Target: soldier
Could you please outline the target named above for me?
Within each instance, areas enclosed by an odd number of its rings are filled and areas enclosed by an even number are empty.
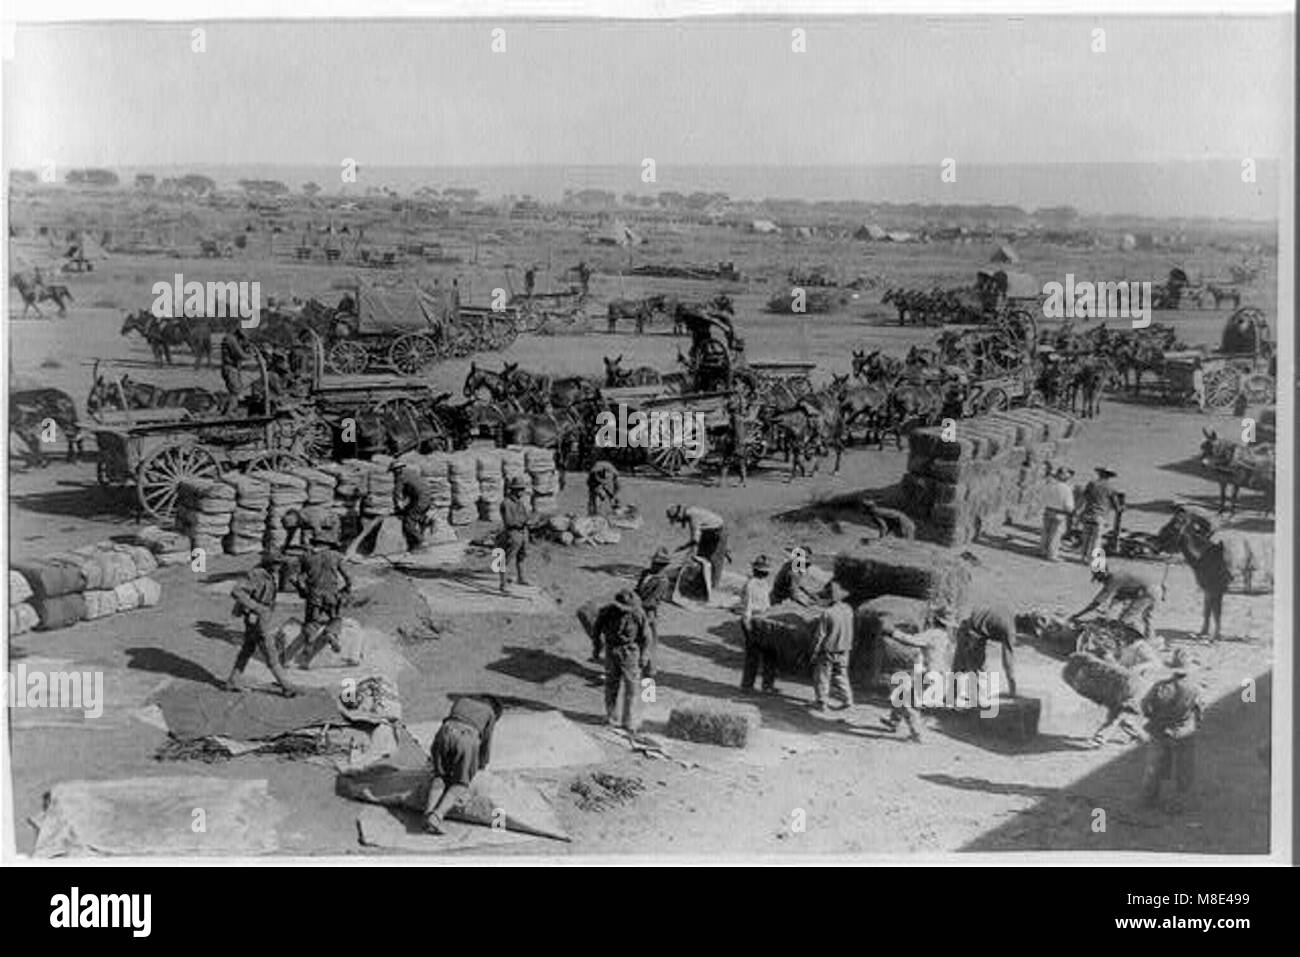
[[[242,616],[245,628],[244,639],[224,688],[229,691],[241,691],[239,678],[254,653],[260,649],[284,697],[293,697],[299,692],[290,682],[283,668],[279,650],[268,638],[266,630],[275,605],[279,585],[278,578],[279,555],[271,549],[262,555],[260,562],[232,591],[235,604],[232,614]]]
[[[530,299],[534,293],[535,285],[535,279],[536,271],[535,267],[530,265],[524,274],[525,286],[525,296]]]
[[[814,710],[823,711],[827,709],[827,699],[832,693],[842,701],[842,709],[851,709],[854,703],[847,670],[849,654],[852,648],[854,621],[852,609],[846,602],[847,591],[839,582],[831,581],[830,586],[831,604],[824,609],[816,627],[812,657],[815,700],[813,704]]]
[[[1201,724],[1203,716],[1199,690],[1189,675],[1189,662],[1180,648],[1174,655],[1171,664],[1171,676],[1154,684],[1143,699],[1142,709],[1150,742],[1141,798],[1143,805],[1151,806],[1158,802],[1162,781],[1173,776],[1178,795],[1184,795],[1191,789],[1194,773],[1194,737]],[[1181,810],[1181,798],[1173,809]]]
[[[222,380],[228,392],[227,411],[233,410],[236,405],[243,390],[243,383],[241,365],[248,358],[249,340],[242,328],[237,328],[223,337],[220,349],[220,368]]]
[[[606,648],[606,673],[604,697],[608,723],[612,726],[620,726],[634,734],[640,726],[636,707],[640,692],[641,671],[648,663],[646,656],[647,639],[644,613],[634,592],[624,589],[616,595],[612,607],[616,610],[603,618],[600,637]],[[621,718],[618,705],[620,689],[622,693]]]
[[[439,835],[444,834],[443,821],[445,814],[461,805],[466,797],[473,778],[489,764],[492,739],[496,724],[504,710],[500,700],[490,695],[457,697],[436,734],[430,752],[433,776],[426,803],[425,827],[428,832]]]
[[[338,542],[330,543],[328,535],[313,538],[312,546],[301,560],[299,569],[293,580],[294,587],[305,600],[304,623],[300,634],[285,651],[285,661],[307,668],[327,642],[336,653],[341,651],[340,637],[342,628],[341,608],[352,591],[352,581],[347,572],[343,556],[332,546]]]
[[[727,401],[728,422],[727,443],[718,480],[718,487],[724,487],[729,468],[734,462],[739,474],[739,485],[743,487],[747,484],[747,464],[748,426],[744,399],[739,393]]]
[[[686,543],[678,547],[677,551],[690,550],[693,558],[701,564],[707,601],[711,601],[715,590],[720,583],[725,564],[728,558],[726,529],[723,519],[715,513],[700,506],[685,506],[676,503],[667,510],[667,517],[671,523],[689,526],[690,538]]]
[[[593,516],[600,514],[602,505],[607,505],[612,511],[619,508],[620,478],[617,468],[607,460],[602,459],[596,462],[589,471],[587,479],[588,495],[588,515]]]
[[[791,550],[789,559],[783,563],[771,585],[771,603],[775,605],[789,601],[804,607],[815,607],[822,604],[811,587],[807,572],[811,549],[807,546],[801,546]]]
[[[958,673],[983,670],[987,651],[987,643],[994,642],[1002,646],[1003,658],[1003,671],[1011,698],[1016,696],[1016,685],[1014,661],[1015,629],[1014,618],[1005,608],[985,607],[973,610],[958,627],[956,647],[952,669]],[[940,608],[935,612],[934,619],[941,627],[952,624],[952,615],[946,608]]]
[[[394,511],[401,517],[402,529],[408,551],[418,551],[424,546],[424,534],[431,502],[419,471],[410,462],[396,461],[391,468],[397,474],[394,489]]]
[[[658,612],[661,602],[668,600],[672,590],[666,571],[672,559],[666,548],[661,547],[656,550],[651,559],[649,567],[642,572],[637,581],[635,589],[645,615],[648,637],[645,674],[650,677],[654,676],[657,660],[658,631],[657,626]]]
[[[504,593],[508,592],[508,570],[512,563],[516,568],[516,582],[521,585],[526,585],[523,569],[529,537],[530,511],[523,501],[523,495],[529,485],[522,476],[514,476],[507,483],[506,496],[499,507],[503,525],[497,540],[500,547],[504,549],[504,563],[500,570],[500,590]]]
[[[582,294],[585,298],[589,293],[589,282],[592,272],[584,261],[580,261],[577,267],[577,272],[579,279]]]
[[[916,533],[914,521],[901,510],[881,506],[871,500],[864,500],[863,505],[867,526],[876,528],[882,539],[891,536],[908,540],[914,539]]]
[[[778,664],[776,652],[762,637],[754,634],[753,627],[754,616],[770,609],[770,588],[768,580],[770,561],[766,555],[759,555],[751,565],[751,575],[745,584],[742,592],[741,629],[744,640],[745,655],[741,683],[742,691],[751,692],[761,667],[763,692],[771,694],[778,693],[775,684]]]
[[[908,674],[908,682],[892,683],[890,697],[891,709],[887,716],[881,720],[882,725],[891,732],[897,731],[901,722],[908,727],[910,741],[918,743],[923,741],[920,718],[914,705],[915,697],[919,692],[912,684],[915,680],[915,670]],[[941,640],[946,631],[947,622],[936,622],[935,628],[914,635],[892,627],[886,629],[878,641],[883,642],[887,637],[913,654],[913,661],[921,665],[923,674],[929,670],[927,649]]]
[[[1059,561],[1060,546],[1067,529],[1068,522],[1075,509],[1074,494],[1068,480],[1073,476],[1072,471],[1062,466],[1055,471],[1044,489],[1043,529],[1041,543],[1044,558],[1051,562]]]
[[[1119,617],[1121,622],[1135,626],[1140,625],[1146,639],[1150,640],[1153,635],[1152,616],[1157,603],[1163,599],[1164,584],[1152,575],[1137,569],[1108,570],[1103,568],[1093,573],[1092,578],[1103,586],[1086,606],[1069,619],[1075,622],[1089,612],[1099,607],[1106,611],[1117,602],[1124,605]]]
[[[1109,480],[1117,476],[1117,472],[1109,467],[1096,467],[1097,478],[1089,482],[1085,487],[1078,506],[1083,535],[1081,550],[1082,561],[1086,564],[1091,562],[1101,540],[1101,530],[1109,513],[1122,508],[1118,495],[1111,485]]]

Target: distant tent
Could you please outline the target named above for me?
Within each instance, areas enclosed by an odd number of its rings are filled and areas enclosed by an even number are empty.
[[[875,241],[884,241],[887,237],[887,233],[883,228],[873,224],[863,224],[854,234],[854,238],[858,240]]]
[[[1137,239],[1132,233],[1126,233],[1120,238],[1119,248],[1123,251],[1131,251],[1137,247]]]
[[[1016,251],[1008,244],[999,244],[996,248],[990,260],[991,262],[1006,263],[1020,263],[1020,257]]]
[[[763,234],[775,234],[781,232],[780,228],[774,222],[764,219],[752,220],[751,226],[752,232]]]
[[[411,286],[380,287],[358,280],[358,311],[360,332],[408,332],[426,330],[443,322],[447,312],[445,290],[439,295]]]

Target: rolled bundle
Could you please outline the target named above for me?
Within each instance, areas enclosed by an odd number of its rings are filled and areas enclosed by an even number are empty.
[[[222,478],[224,482],[234,488],[236,507],[243,509],[264,512],[270,505],[270,482],[253,474],[249,475],[233,473]]]
[[[141,546],[130,546],[133,560],[138,573],[142,575],[148,575],[158,568],[158,562],[153,552]]]
[[[444,514],[452,507],[453,499],[451,476],[450,456],[445,453],[437,452],[425,456],[421,464],[421,477],[434,511]]]
[[[86,620],[94,620],[112,615],[119,611],[119,599],[116,589],[103,589],[101,590],[89,590],[84,593],[84,611],[82,617]]]
[[[259,509],[248,509],[240,507],[233,513],[230,526],[230,533],[234,536],[256,538],[260,539],[267,522],[269,508]]]
[[[71,559],[57,559],[51,558],[43,560],[24,560],[13,563],[13,568],[25,579],[35,598],[53,598],[84,591],[86,587],[86,579],[79,562]]]
[[[479,489],[480,516],[488,520],[495,516],[497,507],[504,498],[505,483],[501,455],[495,450],[485,450],[477,453],[477,474]]]
[[[86,617],[86,601],[82,592],[42,598],[34,597],[32,604],[38,615],[39,621],[38,630],[54,630],[72,625]]]
[[[140,607],[153,607],[159,603],[161,596],[161,586],[154,578],[147,576],[143,576],[135,581],[134,584],[140,596]]]
[[[480,488],[477,476],[477,461],[476,454],[472,452],[462,452],[449,457],[449,481],[451,489],[451,505],[453,512],[459,510],[474,509],[477,516],[477,502],[479,498]]]
[[[9,602],[11,606],[25,602],[33,595],[33,591],[26,579],[20,572],[10,568],[9,575]]]
[[[523,449],[525,471],[535,474],[555,471],[556,467],[554,454],[552,449],[528,446]]]
[[[25,633],[37,627],[40,620],[35,608],[27,602],[12,603],[9,610],[9,627],[11,636]]]
[[[228,533],[232,513],[236,509],[234,487],[221,482],[197,480],[183,480],[178,487],[176,511],[177,527],[190,536],[192,544],[198,538],[214,540],[206,545],[194,544],[194,547],[211,548],[215,551],[220,548],[219,539]]]
[[[312,505],[324,504],[332,501],[334,497],[334,491],[338,483],[338,477],[314,468],[301,467],[289,471],[307,482],[307,504]]]
[[[189,549],[189,537],[182,532],[164,530],[156,526],[148,526],[136,535],[136,539],[140,545],[148,549],[155,554],[175,552]]]
[[[1062,672],[1064,682],[1086,699],[1109,708],[1119,708],[1136,697],[1140,687],[1137,678],[1129,669],[1086,653],[1077,652],[1070,655]]]
[[[161,567],[168,567],[190,563],[193,557],[190,548],[190,543],[187,538],[185,541],[185,548],[171,551],[159,552],[156,556]]]
[[[130,581],[118,585],[114,590],[118,605],[118,611],[125,612],[137,609],[141,603],[141,595],[134,581]]]

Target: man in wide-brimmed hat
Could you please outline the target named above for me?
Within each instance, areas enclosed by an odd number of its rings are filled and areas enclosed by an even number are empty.
[[[610,461],[602,459],[596,462],[589,471],[587,476],[588,498],[588,516],[598,516],[603,508],[607,508],[611,511],[616,511],[620,504],[620,476],[616,467]]]
[[[508,570],[513,563],[516,569],[516,582],[521,585],[526,585],[523,568],[529,536],[531,514],[523,499],[524,494],[528,488],[528,483],[521,475],[511,476],[506,485],[506,495],[500,506],[500,510],[503,526],[497,538],[498,544],[504,551],[504,561],[499,571],[500,589],[503,593],[508,591]]]
[[[285,652],[285,664],[297,663],[306,669],[327,643],[336,653],[341,651],[342,609],[351,593],[353,585],[344,557],[329,540],[331,536],[327,535],[322,540],[314,537],[308,551],[300,560],[298,570],[291,582],[305,601],[304,623],[300,634]]]
[[[703,568],[706,600],[711,601],[715,590],[720,583],[725,564],[728,559],[726,527],[724,520],[717,514],[700,506],[687,506],[676,504],[668,508],[667,517],[671,523],[689,526],[691,538],[676,551],[690,550],[692,556]]]
[[[1050,562],[1059,561],[1060,547],[1070,520],[1075,510],[1074,493],[1069,481],[1074,472],[1062,466],[1052,472],[1043,490],[1043,526],[1041,544],[1043,557]]]
[[[776,693],[776,679],[778,659],[776,649],[769,644],[764,633],[755,632],[754,618],[771,607],[769,577],[771,564],[766,554],[757,557],[752,564],[750,577],[746,581],[742,591],[741,617],[740,624],[744,641],[745,655],[741,681],[741,691],[751,692],[761,667],[762,673],[762,689],[764,693]]]
[[[1123,605],[1118,620],[1126,624],[1141,629],[1147,641],[1152,639],[1154,630],[1152,619],[1154,611],[1164,597],[1165,585],[1163,578],[1139,567],[1107,567],[1098,569],[1092,573],[1093,580],[1102,586],[1091,601],[1071,617],[1070,621],[1077,621],[1093,610],[1098,608],[1107,613],[1114,604]]]
[[[390,467],[395,474],[395,481],[393,494],[394,510],[401,520],[402,530],[408,551],[418,551],[423,547],[425,531],[428,521],[428,515],[432,502],[422,477],[414,464],[399,459]]]
[[[613,601],[601,615],[599,627],[599,640],[604,644],[606,672],[604,691],[604,698],[608,722],[611,726],[621,726],[632,733],[638,730],[637,704],[641,690],[640,686],[642,670],[646,665],[647,633],[644,612],[635,593],[629,589],[623,589],[616,594]],[[619,705],[620,690],[622,694],[621,715]]]
[[[832,580],[829,586],[830,603],[822,613],[816,627],[812,657],[815,700],[813,706],[815,710],[822,711],[827,708],[828,697],[833,695],[841,700],[843,709],[852,708],[854,701],[848,677],[848,660],[852,647],[854,623],[852,608],[846,603],[847,591],[840,582]]]
[[[1170,676],[1154,684],[1143,699],[1142,712],[1146,719],[1146,729],[1150,737],[1148,756],[1141,797],[1142,803],[1149,806],[1158,802],[1162,782],[1172,776],[1180,799],[1192,788],[1194,771],[1194,737],[1202,722],[1202,705],[1199,688],[1191,675],[1191,662],[1180,648],[1174,654],[1170,663]]]
[[[652,556],[648,568],[642,571],[636,583],[635,590],[645,614],[648,635],[645,674],[653,678],[657,662],[657,622],[660,604],[671,597],[672,587],[667,571],[672,556],[666,547],[659,547]]]
[[[1083,534],[1081,549],[1081,559],[1086,565],[1098,557],[1103,526],[1107,523],[1107,515],[1122,509],[1122,501],[1110,482],[1119,473],[1112,467],[1108,465],[1095,468],[1097,477],[1086,485],[1077,507]]]
[[[232,613],[243,618],[245,630],[244,639],[225,685],[226,689],[232,691],[240,690],[239,680],[252,656],[260,649],[274,678],[286,697],[292,697],[299,692],[290,682],[282,666],[281,653],[269,636],[270,619],[274,609],[279,587],[278,570],[282,557],[278,551],[270,549],[261,556],[260,561],[231,592],[235,605]]]

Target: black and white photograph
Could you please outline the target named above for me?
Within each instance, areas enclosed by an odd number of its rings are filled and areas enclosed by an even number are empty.
[[[2,38],[8,559],[3,852],[6,861],[498,864],[1064,863],[1275,864],[1291,862],[1295,9],[1285,2],[1222,10],[1190,1],[1115,11],[1048,3],[996,9],[928,4],[419,4],[270,4],[254,18],[211,4],[14,4]],[[86,920],[74,887],[63,918]]]

